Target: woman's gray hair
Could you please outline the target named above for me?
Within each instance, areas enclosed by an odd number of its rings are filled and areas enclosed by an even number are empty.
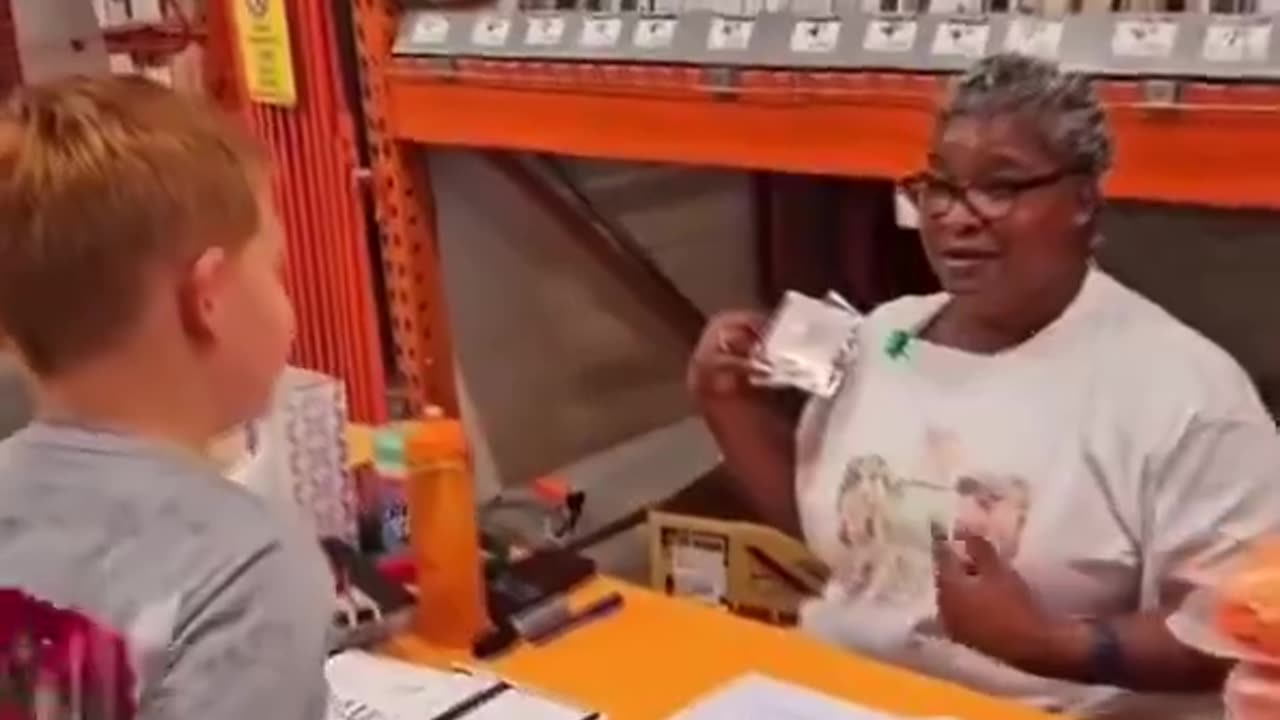
[[[1104,110],[1089,78],[1079,74],[1062,72],[1055,63],[1024,55],[1005,53],[990,56],[978,62],[956,81],[946,104],[941,110],[938,127],[943,128],[956,117],[985,117],[1024,112],[1032,117],[1049,147],[1073,170],[1100,178],[1110,169],[1113,156],[1113,144]]]

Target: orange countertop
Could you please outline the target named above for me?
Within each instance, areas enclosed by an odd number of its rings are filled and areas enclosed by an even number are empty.
[[[739,618],[723,612],[608,579],[597,579],[578,593],[576,600],[589,601],[616,589],[625,596],[626,606],[617,614],[579,628],[541,648],[521,647],[486,667],[511,680],[606,714],[612,720],[662,720],[743,673],[758,672],[880,710],[917,716],[945,716],[959,720],[1046,720],[1048,716],[843,652],[790,631]],[[441,651],[408,634],[392,641],[383,650],[402,659],[440,666],[464,657]]]

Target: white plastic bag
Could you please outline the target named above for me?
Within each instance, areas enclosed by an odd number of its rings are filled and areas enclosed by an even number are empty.
[[[1230,674],[1225,687],[1224,697],[1228,720],[1275,720],[1280,717],[1280,667],[1246,662],[1237,665]]]

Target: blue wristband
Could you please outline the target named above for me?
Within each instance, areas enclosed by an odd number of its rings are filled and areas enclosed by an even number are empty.
[[[1091,679],[1095,684],[1115,686],[1122,685],[1127,677],[1126,662],[1123,645],[1114,627],[1107,621],[1096,621],[1091,624],[1093,635],[1089,658]]]

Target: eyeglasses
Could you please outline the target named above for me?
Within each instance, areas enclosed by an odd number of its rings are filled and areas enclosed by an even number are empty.
[[[961,185],[929,172],[918,173],[902,180],[899,184],[904,194],[923,215],[940,216],[950,211],[958,200],[979,219],[990,222],[1004,218],[1011,213],[1021,195],[1031,190],[1052,185],[1079,172],[1073,169],[1061,169],[1049,173],[1016,180],[1007,180],[976,185]]]

